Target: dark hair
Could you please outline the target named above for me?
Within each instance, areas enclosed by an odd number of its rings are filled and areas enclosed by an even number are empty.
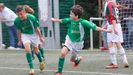
[[[83,13],[83,8],[79,5],[75,5],[71,7],[71,11],[76,15],[74,16],[78,16],[79,19],[82,15]]]
[[[16,8],[15,12],[18,13],[22,11],[23,9],[24,11],[23,6],[24,5],[18,5]]]

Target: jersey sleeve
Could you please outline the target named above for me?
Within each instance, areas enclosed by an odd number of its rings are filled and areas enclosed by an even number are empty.
[[[19,18],[18,20],[18,17],[17,17],[14,22],[15,25],[18,30],[21,30]]]
[[[35,17],[34,22],[34,24],[35,28],[39,27],[39,23],[37,19]]]
[[[60,23],[65,24],[66,24],[70,22],[71,19],[69,18],[65,18],[61,20],[63,21]]]
[[[28,14],[29,19],[32,21],[35,28],[39,27],[39,23],[37,19],[34,15],[30,14]]]
[[[109,17],[109,21],[112,23],[113,20],[115,20],[115,18],[113,10],[114,6],[113,8],[113,3],[111,2],[108,4],[109,14],[110,12]]]
[[[89,28],[90,29],[96,30],[96,24],[95,24],[92,22],[85,20],[83,20],[82,23],[84,26],[85,27]]]

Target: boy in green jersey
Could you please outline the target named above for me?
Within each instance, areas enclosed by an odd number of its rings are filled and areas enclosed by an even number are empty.
[[[66,40],[64,46],[61,51],[61,55],[59,59],[58,66],[58,70],[56,74],[57,75],[62,75],[63,66],[64,66],[65,57],[70,50],[72,55],[72,57],[71,55],[70,61],[73,62],[73,67],[77,67],[79,63],[80,63],[83,58],[82,56],[77,56],[77,55],[82,48],[83,48],[84,38],[85,38],[87,34],[89,34],[90,29],[96,30],[97,31],[101,31],[110,32],[112,31],[108,30],[98,27],[93,23],[81,18],[81,16],[83,12],[83,8],[79,5],[75,5],[71,8],[70,13],[70,18],[60,19],[51,18],[51,21],[55,22],[59,22],[63,24],[67,24],[69,25],[68,30],[66,37]]]
[[[16,13],[18,16],[15,20],[15,22],[14,22],[17,28],[18,40],[18,45],[21,45],[23,43],[26,53],[26,57],[30,68],[29,75],[34,75],[34,68],[32,60],[31,49],[30,45],[31,46],[32,43],[33,49],[35,52],[38,58],[40,63],[39,68],[40,66],[40,70],[43,70],[44,68],[44,62],[42,60],[41,54],[38,48],[38,44],[39,40],[42,42],[44,42],[44,40],[41,34],[39,29],[39,25],[37,20],[33,15],[29,14],[26,13],[23,7],[23,5],[22,7],[21,5],[16,8]]]

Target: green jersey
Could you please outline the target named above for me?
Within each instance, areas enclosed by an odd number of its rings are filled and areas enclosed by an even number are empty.
[[[68,24],[69,26],[68,25],[68,30],[67,34],[72,42],[76,42],[83,41],[85,38],[86,37],[90,34],[89,33],[90,29],[96,30],[96,25],[93,23],[83,19],[78,20],[80,21],[75,21],[69,18],[64,18],[66,19],[62,19],[62,23],[64,24]]]
[[[21,31],[22,33],[27,34],[33,34],[34,33],[34,29],[38,27],[39,25],[38,20],[31,14],[27,14],[26,16],[28,17],[24,20],[20,20],[20,18],[18,17],[16,18],[14,24],[15,24],[17,29]]]

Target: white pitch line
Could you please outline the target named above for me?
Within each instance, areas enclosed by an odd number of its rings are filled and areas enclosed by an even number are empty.
[[[130,74],[122,74],[114,73],[110,73],[96,72],[90,72],[76,71],[62,71],[65,73],[69,73],[82,74],[93,74],[106,75],[132,75]],[[15,70],[22,70],[26,71],[30,69],[26,68],[22,68],[8,67],[0,67],[0,69],[4,69]],[[44,72],[56,72],[56,70],[44,70]],[[35,70],[40,71],[39,69],[35,69]]]
[[[0,56],[20,56],[25,54],[20,53],[20,54],[15,53],[9,54],[4,54],[0,53]],[[105,55],[101,54],[94,54],[93,56],[107,56],[108,54]],[[90,54],[82,54],[85,56],[92,56]],[[133,56],[133,54],[128,54],[125,56]],[[56,54],[44,54],[47,55],[58,55]],[[119,54],[118,53],[118,55],[119,55]]]

